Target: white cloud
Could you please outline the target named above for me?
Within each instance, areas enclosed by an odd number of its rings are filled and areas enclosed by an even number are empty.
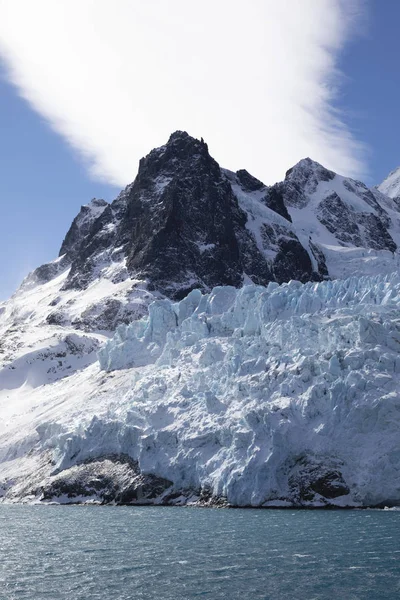
[[[84,156],[92,173],[110,182],[123,185],[135,178],[138,160],[152,148],[164,143],[173,130],[182,129],[207,141],[212,154],[224,166],[233,169],[245,168],[269,184],[281,179],[288,168],[305,156],[310,156],[330,168],[348,175],[361,176],[365,169],[363,145],[355,139],[334,107],[335,96],[342,77],[336,67],[337,55],[358,23],[357,12],[362,9],[362,0],[205,0],[199,2],[182,0],[0,0],[0,51],[8,68],[10,78],[25,99]]]

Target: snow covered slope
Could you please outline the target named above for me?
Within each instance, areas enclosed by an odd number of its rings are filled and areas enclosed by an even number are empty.
[[[399,435],[400,417],[399,379],[400,375],[400,276],[396,275],[356,278],[340,281],[302,284],[298,282],[270,286],[217,287],[208,296],[195,291],[178,303],[160,299],[151,304],[149,316],[128,326],[122,325],[99,353],[99,361],[53,383],[34,388],[28,384],[3,396],[0,407],[3,418],[0,435],[1,484],[4,497],[69,501],[92,499],[110,501],[183,503],[189,501],[226,501],[234,505],[273,506],[355,506],[400,503]]]
[[[154,150],[140,162],[138,177],[110,204],[97,198],[82,207],[67,233],[57,259],[31,272],[10,300],[0,304],[0,494],[6,499],[97,499],[121,502],[185,502],[189,499],[257,505],[272,503],[361,505],[400,501],[395,429],[398,425],[397,402],[397,330],[399,291],[400,206],[397,199],[332,172],[308,158],[288,170],[284,181],[268,187],[243,170],[234,173],[220,168],[205,143],[176,131],[165,145]]]
[[[400,198],[400,167],[396,168],[398,169],[393,170],[383,182],[378,186],[378,190],[382,193],[392,198]]]

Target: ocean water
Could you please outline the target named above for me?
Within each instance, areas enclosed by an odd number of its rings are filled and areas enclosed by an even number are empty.
[[[318,511],[211,509],[144,507],[11,506],[1,505],[0,511],[0,600],[118,599],[173,600],[207,599],[330,600],[398,600],[400,596],[400,511]]]

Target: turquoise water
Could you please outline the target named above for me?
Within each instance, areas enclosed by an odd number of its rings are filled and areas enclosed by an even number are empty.
[[[217,599],[312,600],[323,599],[398,600],[400,596],[400,511],[326,511],[246,510],[135,507],[31,507],[2,505],[0,511],[0,600],[28,599],[32,600],[157,599],[166,600]]]

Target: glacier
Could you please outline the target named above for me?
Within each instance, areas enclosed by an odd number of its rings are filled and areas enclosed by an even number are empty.
[[[51,384],[59,387],[46,408],[47,422],[39,415],[34,430],[28,429],[36,422],[32,413],[13,439],[9,431],[6,444],[0,436],[0,487],[4,499],[55,500],[67,489],[70,501],[81,498],[92,463],[97,465],[97,474],[108,469],[109,477],[123,480],[130,460],[137,477],[151,478],[158,494],[146,498],[134,496],[137,502],[184,504],[205,501],[240,506],[347,506],[379,506],[400,504],[400,384],[400,275],[396,273],[303,284],[294,280],[282,285],[231,287],[216,287],[207,295],[195,290],[178,303],[163,298],[150,303],[148,316],[127,325],[122,324],[98,352],[98,361],[74,375]],[[93,484],[87,495],[93,499]],[[88,389],[99,389],[90,397]]]

